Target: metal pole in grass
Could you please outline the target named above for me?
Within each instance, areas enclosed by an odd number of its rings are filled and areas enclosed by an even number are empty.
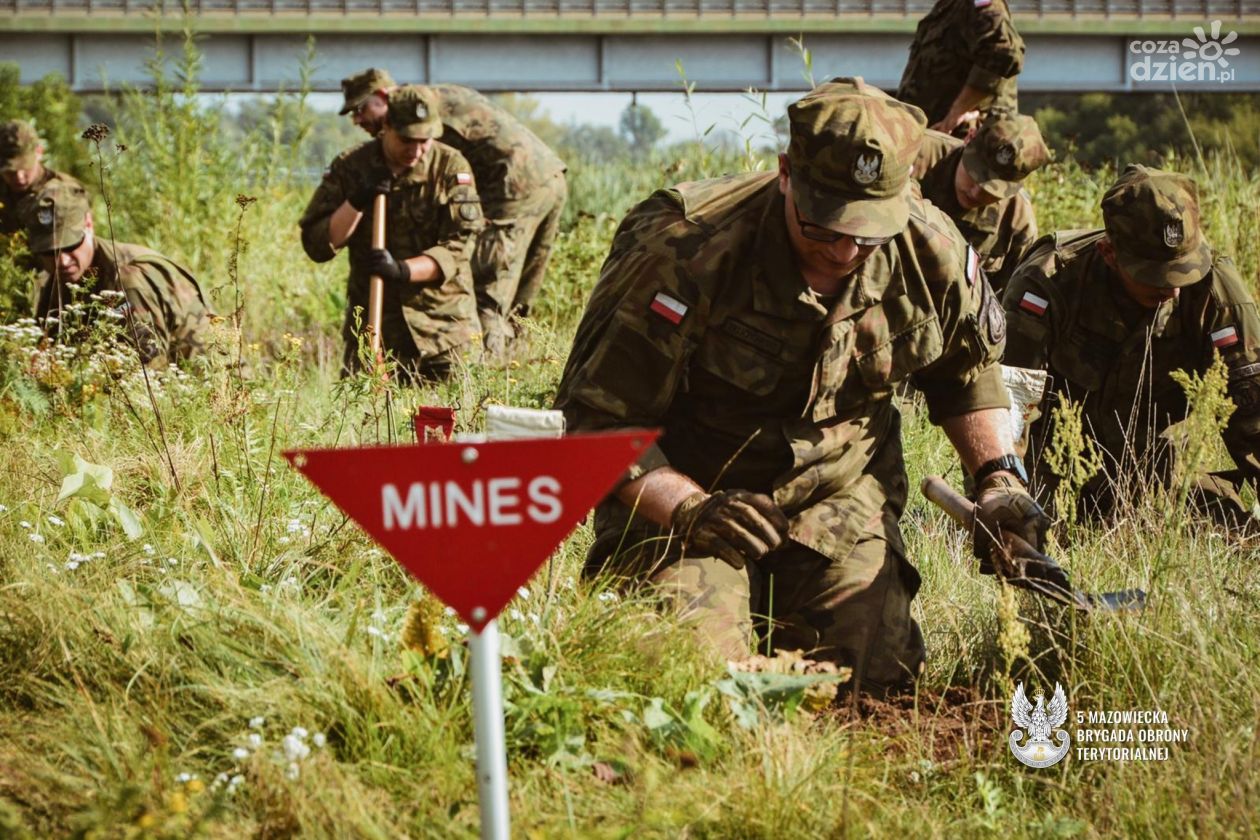
[[[470,632],[470,666],[472,685],[475,747],[481,823],[481,839],[486,840],[509,840],[509,816],[507,792],[507,773],[502,692],[500,638],[496,620],[492,619],[478,632]],[[482,607],[475,607],[472,615],[485,617],[486,610]]]

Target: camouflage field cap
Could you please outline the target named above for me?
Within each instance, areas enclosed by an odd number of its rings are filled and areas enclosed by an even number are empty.
[[[967,173],[989,194],[999,198],[1013,197],[1021,188],[1021,181],[1048,162],[1051,156],[1035,120],[1027,115],[998,113],[984,122],[963,153],[962,162]]]
[[[883,237],[898,234],[908,223],[912,168],[922,143],[926,119],[920,108],[896,100],[857,77],[835,79],[819,86],[788,108],[790,135],[788,151],[793,198],[803,219],[854,236]]]
[[[55,179],[47,184],[24,208],[28,213],[25,220],[27,226],[29,251],[36,254],[74,247],[84,240],[90,204],[86,191],[76,184],[60,179]]]
[[[394,89],[389,96],[388,105],[388,123],[403,137],[414,140],[420,140],[440,137],[443,131],[436,94],[429,88],[417,85],[408,85]]]
[[[0,125],[0,171],[11,171],[30,168],[36,161],[36,151],[39,145],[39,138],[33,127],[25,121],[14,119]]]
[[[344,115],[354,110],[371,95],[379,91],[383,92],[395,86],[395,82],[386,70],[375,68],[368,69],[342,80],[341,85],[345,102],[338,114]]]
[[[1106,232],[1114,247],[1119,264],[1134,280],[1152,286],[1166,288],[1188,286],[1201,280],[1212,267],[1212,252],[1201,233],[1196,182],[1182,175],[1130,164],[1104,196],[1101,204]]]

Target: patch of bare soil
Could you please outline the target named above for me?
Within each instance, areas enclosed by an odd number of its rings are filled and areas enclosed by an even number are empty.
[[[941,763],[968,756],[978,756],[990,749],[992,744],[1005,739],[1010,723],[1002,701],[983,697],[975,687],[953,686],[940,693],[922,690],[877,698],[863,695],[843,697],[828,713],[837,722],[850,729],[870,731],[888,738],[890,752],[904,754],[928,752],[933,761]]]

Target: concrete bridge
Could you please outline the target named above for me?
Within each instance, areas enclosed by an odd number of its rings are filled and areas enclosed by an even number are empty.
[[[144,64],[160,31],[172,52],[186,23],[196,28],[204,55],[203,90],[262,91],[295,87],[308,36],[316,38],[315,90],[337,90],[340,77],[368,65],[386,66],[399,80],[461,82],[489,91],[654,91],[679,89],[678,63],[701,91],[796,90],[807,88],[801,52],[790,40],[800,37],[812,56],[812,76],[859,75],[888,88],[897,84],[915,23],[931,6],[930,0],[190,0],[186,12],[146,0],[0,0],[0,59],[19,63],[24,83],[55,71],[83,93],[147,81]],[[1260,91],[1260,0],[1011,0],[1016,22],[1029,47],[1020,87],[1027,91]],[[1214,37],[1211,21],[1222,22]]]

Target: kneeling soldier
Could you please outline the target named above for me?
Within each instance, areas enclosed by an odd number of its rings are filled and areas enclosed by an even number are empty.
[[[62,333],[62,322],[71,304],[84,301],[87,295],[115,292],[120,304],[107,310],[123,318],[123,334],[137,346],[142,362],[155,368],[186,359],[203,352],[213,312],[194,277],[186,268],[144,246],[97,240],[87,194],[75,183],[54,181],[32,199],[27,223],[28,247],[47,279],[40,288],[35,318],[51,334]]]
[[[1233,488],[1240,480],[1260,477],[1260,326],[1255,303],[1230,259],[1213,251],[1201,233],[1196,184],[1184,176],[1131,164],[1102,199],[1105,230],[1063,231],[1041,239],[1016,271],[1003,299],[1009,325],[1005,365],[1049,370],[1053,380],[1051,401],[1071,400],[1082,404],[1085,432],[1105,457],[1103,471],[1085,486],[1080,503],[1086,515],[1107,515],[1122,498],[1169,477],[1174,461],[1167,434],[1188,412],[1186,396],[1171,374],[1178,370],[1203,374],[1220,354],[1229,368],[1229,394],[1236,406],[1222,437],[1239,470],[1200,477],[1198,499],[1216,517],[1235,525],[1249,516]],[[1041,496],[1051,499],[1057,480],[1041,456],[1052,435],[1051,418],[1046,415],[1032,426],[1029,461]]]

